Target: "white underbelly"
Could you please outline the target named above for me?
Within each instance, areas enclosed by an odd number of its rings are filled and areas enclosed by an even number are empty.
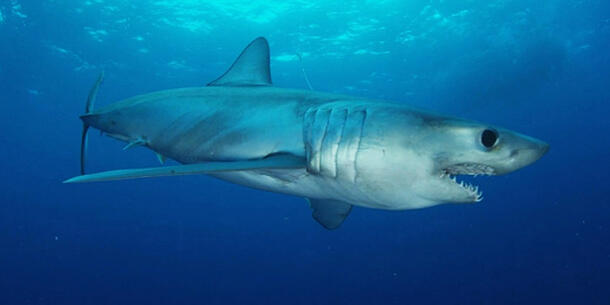
[[[257,189],[315,199],[331,199],[343,201],[358,206],[372,208],[392,210],[400,210],[406,208],[403,206],[389,206],[376,201],[374,197],[359,190],[356,184],[344,184],[328,178],[310,174],[304,169],[276,169],[272,170],[260,170],[216,173],[211,176],[234,183]]]
[[[225,172],[215,174],[211,174],[211,176],[237,184],[246,186],[257,189],[292,195],[313,198],[328,198],[325,188],[320,188],[316,178],[303,169],[276,169],[274,170],[257,170],[247,171]]]

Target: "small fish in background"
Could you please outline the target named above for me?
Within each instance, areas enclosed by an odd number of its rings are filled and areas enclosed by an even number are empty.
[[[15,0],[12,0],[10,4],[11,6],[11,13],[19,18],[24,19],[28,17],[28,15],[22,12],[22,5]]]
[[[42,94],[42,92],[36,89],[27,89],[28,94],[32,95],[33,96],[38,96]]]
[[[269,48],[266,38],[259,37],[249,44],[224,74],[204,87],[174,89],[141,95],[95,110],[93,105],[104,74],[99,77],[89,94],[83,121],[81,152],[81,175],[64,181],[68,183],[89,182],[167,176],[206,174],[235,183],[263,190],[305,197],[313,210],[312,217],[327,229],[339,228],[354,206],[391,210],[419,209],[445,203],[474,203],[483,199],[478,187],[455,179],[460,175],[496,175],[509,173],[535,162],[547,152],[549,145],[539,140],[499,127],[418,110],[401,104],[355,97],[304,90],[285,89],[272,86],[269,62]],[[162,163],[169,157],[183,165],[135,169],[124,169],[85,175],[87,132],[91,126],[111,137],[127,143],[125,149],[141,145],[151,149]]]
[[[27,94],[26,99],[28,102],[29,103],[35,104],[39,102],[41,99],[42,92],[40,90],[36,89],[26,89]]]

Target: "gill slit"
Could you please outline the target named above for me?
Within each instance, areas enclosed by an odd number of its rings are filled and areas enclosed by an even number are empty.
[[[323,110],[321,111],[327,112],[326,117],[326,122],[320,143],[319,147],[317,148],[318,152],[317,164],[318,172],[319,173],[323,172],[322,171],[322,164],[323,152],[325,140],[327,136],[329,126],[331,121],[332,109],[328,109],[330,110]]]
[[[358,169],[357,162],[358,164],[358,156],[360,151],[364,127],[367,116],[367,110],[366,108],[362,110],[363,115],[360,126],[360,133],[357,139],[358,142],[353,164],[354,168],[354,173],[355,173],[353,182],[355,183],[358,179],[359,174]]]
[[[334,153],[333,151],[334,156],[335,178],[340,176],[339,175],[339,164],[338,166],[339,158],[338,154],[339,152],[339,148],[343,140],[345,131],[345,125],[347,124],[348,120],[349,113],[349,109],[344,109],[343,112],[344,113],[343,120],[341,126],[341,131],[339,137],[337,141],[336,147],[334,147]]]

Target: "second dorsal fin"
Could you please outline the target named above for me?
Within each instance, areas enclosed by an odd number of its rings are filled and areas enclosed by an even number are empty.
[[[271,86],[269,47],[267,40],[263,37],[259,37],[254,40],[246,47],[228,70],[221,76],[217,79],[209,83],[208,86]]]

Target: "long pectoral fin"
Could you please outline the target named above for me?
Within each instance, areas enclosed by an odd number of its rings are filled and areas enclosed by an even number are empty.
[[[79,176],[64,181],[64,183],[75,183],[94,182],[118,180],[155,177],[203,174],[226,171],[234,171],[264,169],[277,169],[304,168],[306,162],[304,158],[286,154],[277,154],[261,159],[238,161],[230,161],[210,162],[194,164],[136,169],[131,169],[115,170]]]
[[[306,199],[310,202],[310,207],[313,209],[312,216],[317,222],[327,229],[331,230],[336,229],[343,223],[345,219],[349,214],[352,208],[351,204],[344,202],[335,200],[321,199]]]

